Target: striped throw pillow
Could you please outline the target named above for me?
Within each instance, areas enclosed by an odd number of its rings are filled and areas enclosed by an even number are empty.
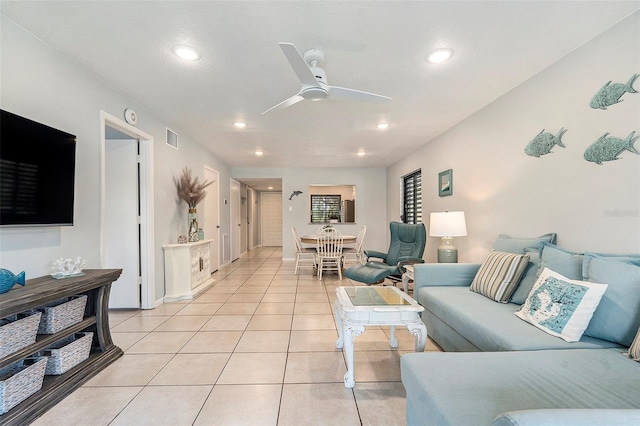
[[[640,362],[640,329],[639,329],[627,353],[625,354],[627,355],[634,360]]]
[[[507,303],[512,294],[515,290],[529,262],[529,255],[516,254],[497,251],[492,251],[479,269],[470,287],[471,291],[478,293],[498,302]]]

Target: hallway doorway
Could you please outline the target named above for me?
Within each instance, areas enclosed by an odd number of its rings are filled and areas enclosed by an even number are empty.
[[[155,302],[155,287],[153,217],[153,137],[101,110],[101,169],[100,249],[101,267],[123,269],[122,275],[111,287],[109,302],[109,308],[132,308],[153,309]]]

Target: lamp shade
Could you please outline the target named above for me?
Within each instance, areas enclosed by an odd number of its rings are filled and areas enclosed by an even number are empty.
[[[429,235],[436,237],[458,237],[467,235],[465,216],[464,212],[460,211],[456,212],[432,212],[430,215],[430,220]]]

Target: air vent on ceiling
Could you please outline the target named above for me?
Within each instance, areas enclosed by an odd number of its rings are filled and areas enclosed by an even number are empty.
[[[166,143],[177,150],[178,148],[178,134],[168,128],[166,128]]]

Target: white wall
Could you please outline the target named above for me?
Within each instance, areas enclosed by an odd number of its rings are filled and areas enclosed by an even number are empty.
[[[238,179],[247,178],[282,178],[283,210],[283,259],[292,259],[296,256],[291,229],[294,225],[300,235],[315,234],[319,225],[309,223],[308,188],[310,184],[323,184],[336,185],[347,184],[356,186],[356,224],[336,224],[345,235],[356,235],[363,225],[367,225],[367,233],[365,239],[365,248],[372,249],[385,252],[388,248],[388,223],[386,217],[386,181],[385,177],[386,173],[384,168],[315,168],[311,169],[291,168],[284,169],[276,168],[235,168],[232,175]],[[289,196],[295,190],[304,191],[301,195],[289,200]]]
[[[49,274],[51,264],[56,258],[81,256],[87,260],[87,268],[100,268],[100,178],[101,174],[100,151],[100,110],[121,118],[126,108],[133,108],[138,114],[138,128],[154,137],[155,201],[155,297],[160,300],[164,293],[164,281],[162,244],[175,243],[179,234],[186,234],[187,210],[185,203],[178,201],[173,180],[187,165],[202,181],[203,165],[207,164],[220,171],[220,197],[228,200],[230,169],[197,143],[186,136],[186,132],[155,116],[130,99],[106,85],[82,68],[77,66],[5,17],[0,15],[1,23],[1,108],[77,136],[76,155],[75,222],[73,227],[46,227],[0,228],[0,267],[17,272],[24,270],[28,279]],[[165,144],[166,125],[180,134],[178,151]],[[229,207],[221,205],[221,219],[222,233],[229,232]]]
[[[604,111],[589,108],[590,98],[609,80],[625,84],[634,73],[640,73],[640,13],[636,13],[535,76],[491,104],[387,169],[387,219],[399,218],[400,177],[418,168],[422,169],[423,199],[423,218],[428,225],[429,212],[464,210],[467,218],[468,236],[456,239],[461,262],[482,262],[500,232],[516,236],[534,236],[549,232],[558,232],[558,245],[578,251],[640,253],[640,156],[624,151],[620,160],[597,165],[583,160],[584,150],[606,132],[624,139],[633,130],[640,135],[640,94],[625,94],[621,103]],[[562,139],[567,148],[554,147],[553,153],[537,158],[527,156],[523,151],[527,143],[543,128],[555,134],[562,127],[569,129]],[[439,197],[437,190],[437,173],[453,168],[453,196]],[[425,259],[434,262],[439,239],[429,237]],[[633,86],[640,91],[640,80]],[[640,140],[634,145],[640,150]]]

